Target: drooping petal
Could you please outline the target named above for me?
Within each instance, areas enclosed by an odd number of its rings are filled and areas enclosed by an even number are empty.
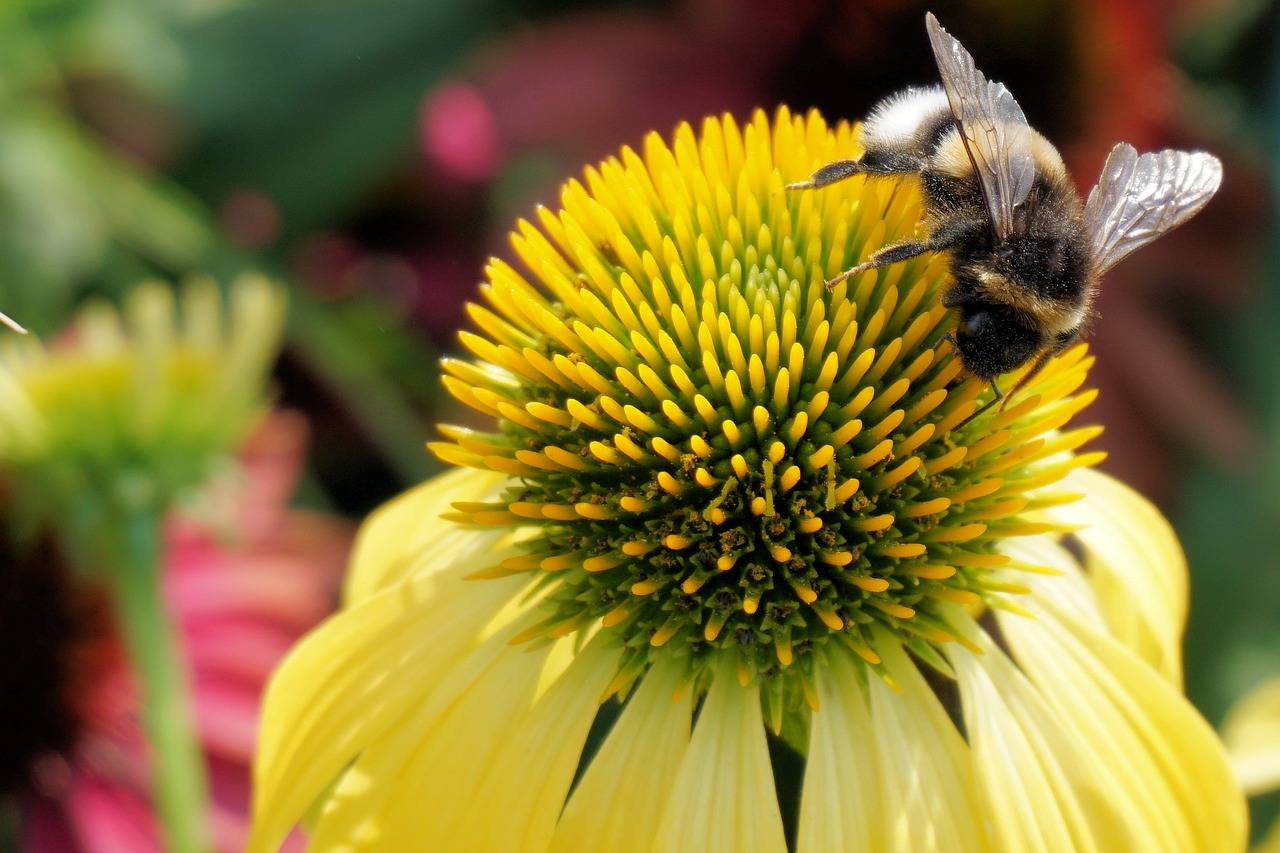
[[[1085,498],[1048,511],[1052,517],[1064,523],[1082,526],[1075,535],[1086,548],[1086,562],[1101,610],[1110,628],[1110,632],[1159,670],[1172,683],[1181,687],[1181,641],[1188,605],[1187,571],[1184,557],[1170,525],[1148,501],[1123,484],[1099,472],[1079,468],[1063,481],[1064,488],[1083,493]]]
[[[447,834],[458,853],[481,850],[543,852],[548,848],[582,755],[584,743],[599,708],[600,697],[615,674],[620,651],[611,636],[598,635],[583,649],[573,654],[565,671],[540,695],[532,709],[527,710],[512,729],[496,734],[502,743],[477,794],[459,815],[454,830]],[[492,821],[492,803],[508,803],[501,820]],[[572,641],[560,643],[560,651],[570,653]],[[542,684],[547,682],[549,673],[544,673]]]
[[[295,648],[267,688],[255,775],[255,829],[250,849],[272,851],[303,812],[371,740],[404,715],[478,639],[482,630],[528,583],[519,577],[475,584],[462,578],[469,567],[464,565],[439,574],[425,574],[360,601],[326,622]],[[431,619],[424,619],[422,609],[427,601],[440,608]]]
[[[1018,563],[1039,567],[1058,573],[1046,581],[1033,574],[1008,572],[1002,577],[1024,588],[1036,586],[1052,597],[1059,609],[1070,613],[1072,617],[1100,632],[1109,632],[1110,628],[1100,609],[1098,595],[1087,572],[1083,570],[1077,559],[1055,536],[1036,536],[1008,540],[1000,544],[1000,551]],[[1020,606],[1026,605],[1021,597],[1014,601]]]
[[[733,671],[725,668],[718,673],[708,693],[660,821],[653,850],[657,853],[742,853],[785,853],[786,845],[762,717],[758,685],[740,686]]]
[[[498,732],[513,726],[534,702],[542,671],[548,662],[552,646],[531,650],[513,647],[508,643],[517,626],[498,632],[438,673],[429,692],[420,691],[418,704],[406,710],[394,726],[368,745],[337,785],[314,831],[313,844],[317,849],[402,849],[407,838],[426,846],[427,838],[440,844],[439,826],[450,820],[450,810],[461,811],[475,795],[498,745]],[[405,801],[411,797],[419,807]]]
[[[956,668],[983,803],[994,830],[996,849],[1014,851],[1151,849],[1166,850],[1241,850],[1244,842],[1243,802],[1226,766],[1224,754],[1213,733],[1177,690],[1121,642],[1077,617],[1058,596],[1064,577],[1031,577],[1032,594],[1020,601],[1036,618],[998,612],[999,627],[1016,664],[984,632],[974,634],[985,655],[957,648],[948,655]]]
[[[880,818],[887,826],[892,850],[913,851],[948,848],[978,851],[987,849],[976,797],[968,747],[918,669],[901,648],[887,643],[882,657],[901,689],[899,694],[879,679],[868,678],[871,699],[872,737],[878,751],[886,810]]]
[[[666,661],[656,664],[639,685],[569,799],[550,848],[553,853],[571,853],[594,849],[623,853],[648,853],[652,850],[658,818],[669,795],[671,782],[676,775],[689,742],[693,707],[692,691],[684,690],[674,699],[682,668]]]
[[[1090,816],[1112,811],[1135,843],[1163,850],[1238,850],[1244,847],[1246,824],[1241,795],[1229,768],[1220,740],[1179,691],[1118,640],[1083,623],[1061,608],[1053,595],[1053,578],[1033,579],[1033,593],[1025,604],[1037,615],[1034,620],[1002,613],[998,621],[1023,673],[1072,735],[1073,752],[1058,759],[1077,768],[1088,759],[1097,766],[1091,774],[1106,806],[1089,804]]]
[[[1091,753],[1076,754],[1080,745],[1074,742],[1053,708],[1040,696],[1002,651],[983,635],[979,641],[984,653],[979,655],[965,648],[951,649],[948,657],[954,667],[962,697],[964,720],[972,753],[979,800],[990,831],[992,849],[1004,853],[1102,853],[1115,849],[1141,849],[1124,845],[1124,827],[1113,819],[1105,794],[1097,785]]]
[[[591,643],[575,656],[568,640],[533,651],[510,645],[511,630],[495,634],[442,679],[428,701],[414,711],[384,739],[371,746],[341,781],[317,829],[313,843],[319,849],[354,849],[458,851],[542,851],[546,848],[575,770],[602,691],[612,676],[618,651],[606,641]]]

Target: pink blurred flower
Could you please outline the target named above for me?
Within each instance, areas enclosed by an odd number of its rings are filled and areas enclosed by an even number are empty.
[[[242,448],[237,482],[212,485],[199,512],[179,513],[168,523],[165,595],[181,634],[190,675],[196,729],[204,746],[209,779],[211,844],[216,851],[241,851],[246,838],[250,790],[249,769],[257,732],[260,694],[266,678],[294,641],[332,611],[351,535],[348,525],[325,515],[290,509],[287,504],[300,470],[308,429],[301,414],[274,413]],[[71,642],[57,656],[58,693],[70,703],[75,736],[69,749],[46,748],[29,763],[29,783],[20,794],[22,849],[33,853],[132,853],[161,850],[158,825],[149,805],[146,748],[139,722],[139,690],[110,617],[107,598],[99,592],[74,589],[72,597],[84,603],[70,606],[65,595],[55,606],[82,619],[63,635]],[[84,586],[68,579],[63,587]]]
[[[773,39],[786,38],[780,30],[796,29],[804,16],[767,14],[768,4],[740,3],[735,15],[699,14],[699,3],[688,3],[669,14],[595,13],[566,17],[490,45],[474,60],[469,81],[447,80],[426,94],[419,127],[419,140],[428,163],[458,181],[476,182],[494,178],[514,152],[542,151],[566,165],[600,157],[625,142],[635,145],[653,128],[669,129],[682,120],[724,112],[744,114],[768,96],[767,75],[778,51],[742,51],[745,32],[773,25]],[[557,168],[534,193],[555,189],[561,177]],[[742,14],[758,5],[757,15]]]

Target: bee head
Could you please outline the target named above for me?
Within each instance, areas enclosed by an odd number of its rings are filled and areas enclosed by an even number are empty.
[[[1015,311],[1007,306],[989,302],[978,302],[965,305],[954,334],[954,340],[965,369],[975,376],[988,380],[1021,366],[1045,345],[1042,334],[1024,323]]]

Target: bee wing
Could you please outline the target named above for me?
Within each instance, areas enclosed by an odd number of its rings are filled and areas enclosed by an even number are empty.
[[[1006,237],[1012,233],[1014,209],[1030,192],[1035,172],[1032,150],[1032,131],[1020,107],[1003,84],[992,83],[977,69],[971,56],[959,42],[942,28],[933,14],[929,13],[926,18],[928,33],[952,114],[979,181],[990,219],[998,237]]]
[[[1091,247],[1092,271],[1095,276],[1101,275],[1130,253],[1188,220],[1206,204],[1218,189],[1222,178],[1222,164],[1215,156],[1206,153],[1169,150],[1139,155],[1132,145],[1121,143],[1114,147],[1108,157],[1098,184],[1091,191],[1085,205],[1083,220]]]

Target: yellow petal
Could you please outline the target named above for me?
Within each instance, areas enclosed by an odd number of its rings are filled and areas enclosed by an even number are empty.
[[[666,660],[658,662],[642,680],[569,799],[550,848],[553,853],[579,853],[590,849],[622,853],[648,853],[652,850],[658,820],[689,742],[693,704],[693,691],[685,690],[673,701],[682,670],[679,664]]]
[[[1007,773],[1030,766],[1033,779],[1040,773],[1049,786],[1038,791],[1033,805],[1046,806],[1051,818],[1038,820],[1039,827],[1053,827],[1059,818],[1074,846],[1062,849],[1243,850],[1245,838],[1244,800],[1230,773],[1220,741],[1179,691],[1122,643],[1082,621],[1061,603],[1055,588],[1058,577],[1033,578],[1033,593],[1022,602],[1036,617],[997,614],[1001,630],[1017,662],[1017,669],[984,638],[987,653],[978,664],[1001,693],[1010,717],[991,726],[1005,738],[1005,744],[993,748],[1008,758],[1023,740],[1032,748],[1010,762]],[[966,703],[966,718],[999,716],[1001,703],[988,697],[976,708]]]
[[[1115,636],[1158,669],[1172,684],[1181,687],[1181,641],[1188,605],[1187,571],[1183,553],[1167,521],[1148,501],[1118,481],[1090,469],[1076,469],[1061,483],[1066,490],[1082,492],[1085,498],[1047,511],[1052,517],[1068,524],[1084,526],[1075,535],[1086,548],[1087,563],[1103,614]]]
[[[505,476],[463,468],[450,471],[413,488],[375,510],[362,526],[354,545],[344,593],[347,602],[356,602],[402,579],[409,571],[436,571],[469,559],[479,548],[488,547],[493,538],[468,527],[440,519],[440,515],[451,510],[453,502],[481,500],[499,491],[506,480]],[[472,571],[486,567],[471,561]]]
[[[517,625],[490,637],[438,674],[427,689],[419,689],[418,702],[377,738],[369,742],[335,790],[316,827],[312,841],[315,849],[439,849],[425,844],[423,833],[435,833],[448,810],[461,811],[474,796],[500,741],[493,734],[513,726],[534,702],[542,672],[550,657],[551,644],[531,650],[508,643]],[[418,843],[404,844],[404,839],[415,837]]]
[[[431,692],[443,673],[471,648],[499,610],[528,586],[528,579],[514,578],[475,583],[464,580],[465,566],[446,575],[426,575],[368,598],[331,618],[296,645],[267,686],[255,773],[255,821],[250,850],[273,850],[312,802],[367,745],[404,715],[406,709]]]
[[[575,656],[564,673],[521,718],[517,727],[495,735],[502,738],[502,746],[469,810],[459,816],[457,829],[448,835],[459,853],[484,850],[541,852],[547,850],[581,759],[585,741],[599,709],[600,698],[616,673],[620,650],[609,636],[599,635]],[[566,651],[573,640],[558,644]]]
[[[1074,742],[1055,711],[995,645],[984,634],[977,640],[986,654],[975,654],[960,646],[948,651],[957,676],[981,806],[988,823],[993,850],[1005,853],[1102,853],[1106,851],[1144,849],[1115,819],[1105,795],[1113,793],[1095,783],[1097,769],[1089,752],[1075,753],[1085,745]]]
[[[933,850],[979,851],[986,849],[966,744],[915,666],[897,645],[886,638],[876,645],[903,692],[894,692],[880,678],[866,678],[862,665],[837,650],[830,651],[829,664],[818,672],[819,710],[815,712],[801,806],[797,848],[800,853],[830,853],[872,851],[911,853]]]
[[[1057,535],[1045,535],[1006,540],[1000,543],[999,550],[1013,559],[1015,563],[1050,569],[1059,574],[1051,575],[1016,570],[995,570],[993,577],[1028,588],[1040,590],[1042,595],[1051,595],[1057,606],[1099,632],[1110,633],[1110,627],[1104,616],[1097,589],[1076,558],[1058,540]],[[1025,604],[1021,597],[1014,600],[1020,605]]]
[[[1249,796],[1273,790],[1280,786],[1280,677],[1272,677],[1251,691],[1233,707],[1222,725],[1223,738],[1227,746],[1235,774]]]
[[[674,781],[658,829],[653,853],[786,853],[786,843],[776,795],[757,686],[741,687],[733,670],[723,668],[716,676],[703,705],[687,751]]]
[[[339,787],[313,838],[317,849],[350,849],[458,851],[545,851],[579,760],[601,693],[616,670],[617,650],[605,641],[594,641],[574,657],[569,639],[534,650],[509,645],[507,636],[495,636],[437,684],[429,700],[362,756]],[[539,684],[549,679],[554,683],[539,696]]]

